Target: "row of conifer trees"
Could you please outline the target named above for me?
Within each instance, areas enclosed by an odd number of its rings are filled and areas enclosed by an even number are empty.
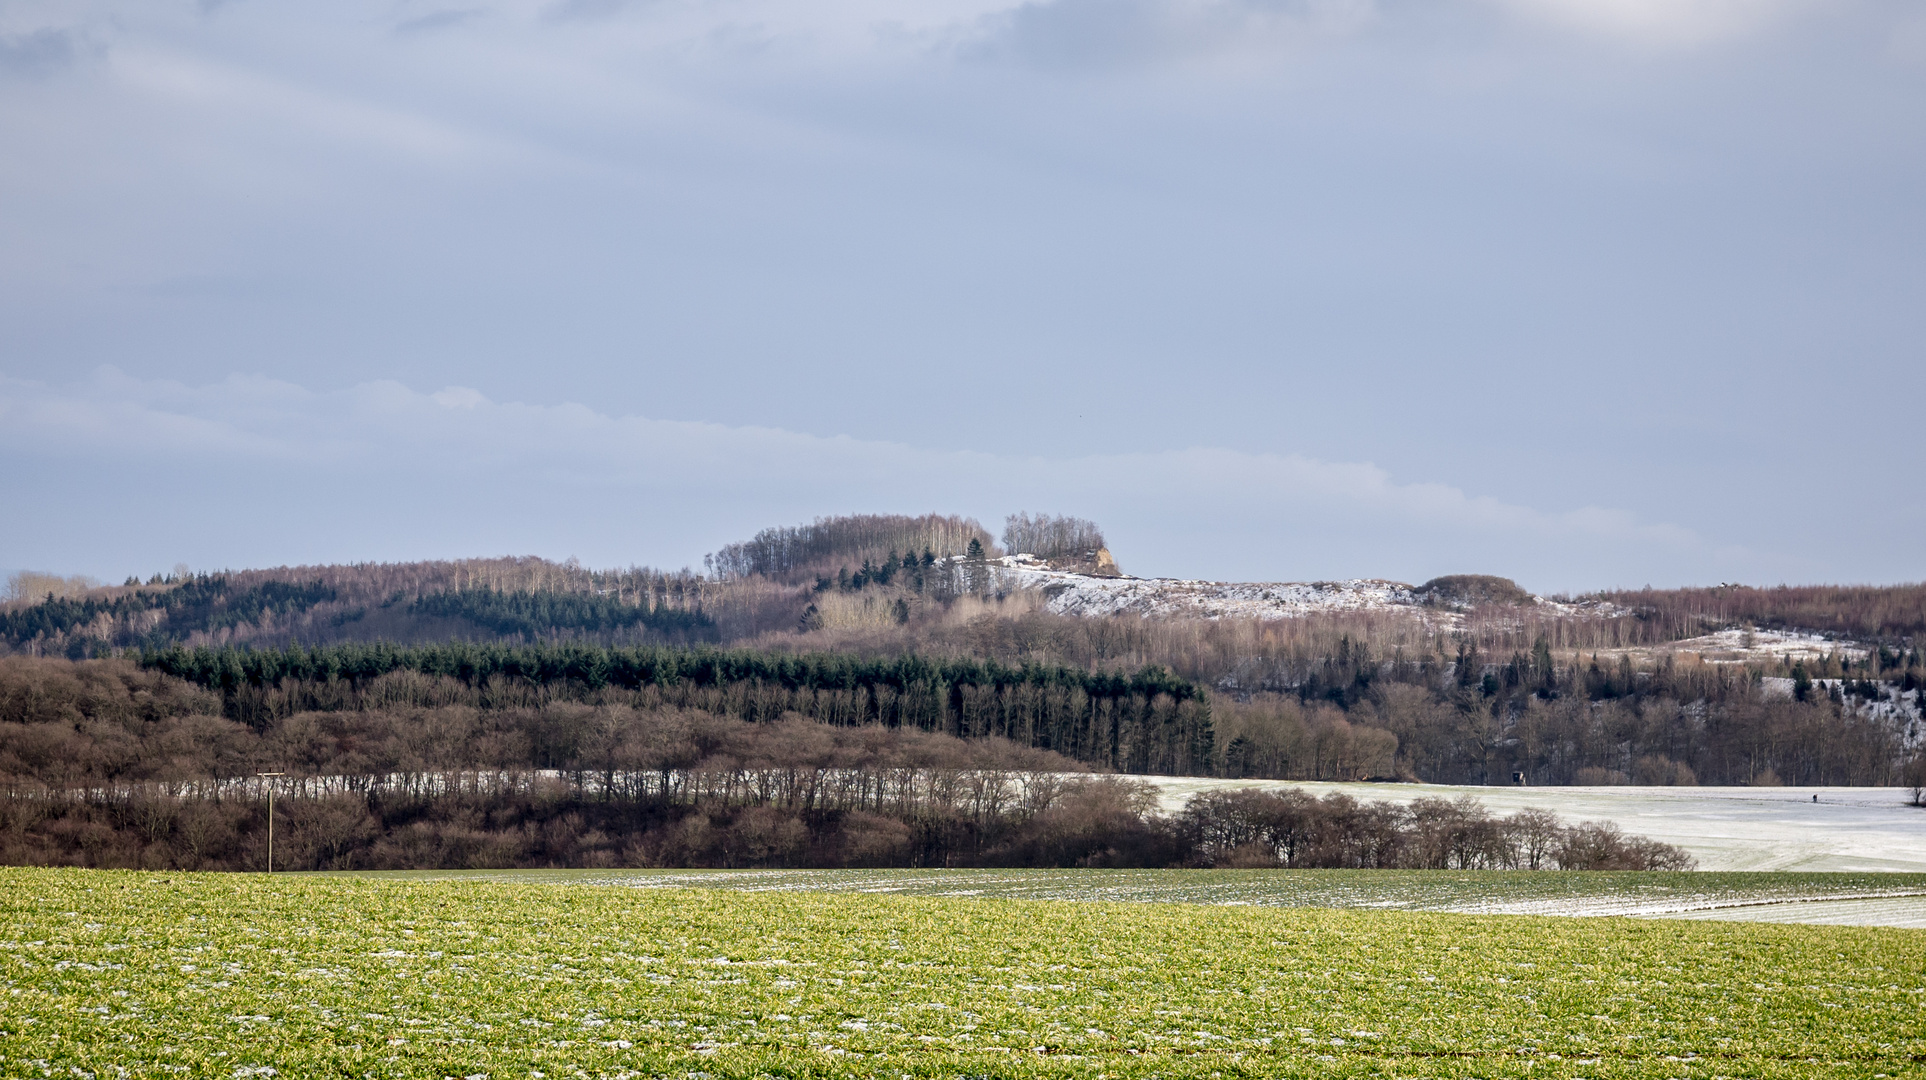
[[[1189,774],[1209,769],[1214,747],[1208,698],[1200,686],[1153,666],[1125,674],[1042,664],[1011,665],[967,658],[936,659],[912,654],[879,658],[740,650],[564,645],[511,646],[458,643],[410,648],[377,643],[287,649],[171,648],[143,653],[141,666],[223,693],[229,717],[258,726],[294,712],[383,705],[470,703],[484,708],[571,699],[683,706],[750,721],[772,721],[791,714],[844,727],[878,723],[971,738],[993,736],[1060,753],[1094,765],[1131,772]],[[421,701],[395,701],[396,693]]]

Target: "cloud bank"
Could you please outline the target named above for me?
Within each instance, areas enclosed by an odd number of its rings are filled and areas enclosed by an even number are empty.
[[[1926,27],[1915,0],[345,0],[19,0],[0,8],[0,432],[6,505],[0,563],[104,574],[205,565],[516,551],[678,565],[765,525],[849,510],[1064,511],[1099,518],[1134,572],[1292,578],[1495,571],[1544,589],[1690,581],[1918,579],[1926,503],[1894,493],[1926,467],[1914,404],[1926,396],[1926,200]]]
[[[173,563],[169,545],[221,564],[245,565],[529,552],[602,564],[683,565],[758,528],[842,512],[967,512],[993,525],[1020,508],[1076,513],[1103,521],[1128,568],[1140,574],[1283,580],[1379,576],[1419,580],[1444,572],[1502,572],[1547,590],[1639,581],[1642,573],[1745,556],[1719,552],[1689,530],[1595,507],[1557,514],[1439,484],[1400,482],[1378,466],[1204,447],[1152,453],[1043,457],[1000,450],[936,451],[890,442],[607,414],[581,404],[543,406],[498,402],[463,386],[424,393],[387,380],[327,393],[261,377],[235,377],[205,387],[136,379],[104,368],[84,382],[63,387],[0,379],[0,452],[24,464],[5,480],[8,506],[67,505],[68,512],[12,514],[5,544],[22,564],[84,567],[111,576]],[[1598,568],[1584,579],[1571,574],[1573,564]]]

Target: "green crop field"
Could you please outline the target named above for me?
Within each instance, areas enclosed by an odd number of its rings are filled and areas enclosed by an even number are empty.
[[[352,879],[3,869],[0,880],[0,1076],[398,1077],[1031,1077],[1511,1076],[1526,1077],[1894,1077],[1926,1074],[1926,933],[1911,930],[1375,911],[686,889],[565,888],[517,881]]]

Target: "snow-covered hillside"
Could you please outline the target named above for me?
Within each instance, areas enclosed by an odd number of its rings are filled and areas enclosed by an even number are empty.
[[[1729,629],[1671,643],[1667,648],[1678,653],[1696,653],[1708,663],[1736,663],[1766,660],[1813,661],[1835,655],[1856,661],[1867,657],[1869,650],[1864,646],[1824,635],[1794,631]]]
[[[1413,609],[1423,606],[1410,585],[1383,580],[1301,583],[1229,583],[1190,579],[1102,577],[1057,570],[1029,556],[1017,555],[1001,559],[996,569],[999,585],[1007,589],[1035,589],[1044,594],[1049,611],[1058,614],[1092,616],[1123,614],[1212,618],[1231,617],[1275,618],[1307,615],[1314,612]]]
[[[1406,612],[1445,630],[1461,626],[1470,606],[1441,600],[1409,584],[1382,579],[1306,582],[1221,582],[1197,579],[1108,577],[1061,569],[1025,553],[997,559],[990,564],[1000,590],[1036,590],[1052,613],[1077,616],[1139,615],[1144,617],[1277,619],[1336,612]],[[1690,653],[1709,663],[1750,663],[1822,659],[1829,655],[1857,661],[1868,655],[1868,646],[1828,635],[1786,630],[1728,629],[1666,644],[1595,648],[1589,651],[1603,658],[1629,654],[1644,662],[1665,654],[1683,657]],[[1531,595],[1529,607],[1544,615],[1607,618],[1631,614],[1630,610],[1598,599],[1569,603]]]
[[[1462,619],[1463,609],[1430,603],[1410,584],[1380,579],[1307,582],[1221,582],[1197,579],[1106,577],[1058,569],[1030,555],[1018,554],[991,563],[999,588],[1036,590],[1046,598],[1047,609],[1056,614],[1087,616],[1130,614],[1157,617],[1224,618],[1288,618],[1330,612],[1404,611],[1451,625]],[[1549,612],[1578,613],[1581,608],[1533,597],[1534,602]]]

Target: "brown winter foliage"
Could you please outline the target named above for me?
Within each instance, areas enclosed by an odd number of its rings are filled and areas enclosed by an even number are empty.
[[[1757,587],[1738,585],[1667,590],[1612,591],[1600,595],[1609,601],[1635,609],[1662,640],[1690,637],[1714,629],[1749,625],[1773,629],[1791,629],[1841,635],[1858,639],[1891,641],[1926,634],[1926,583],[1888,586],[1838,586],[1832,585]]]
[[[331,599],[184,633],[182,644],[276,647],[289,643],[521,641],[423,598],[489,594],[690,614],[701,632],[676,636],[656,624],[550,626],[543,642],[677,646],[704,640],[773,652],[990,659],[1118,673],[1159,665],[1210,690],[1205,725],[1213,736],[1208,761],[1185,759],[1184,771],[1288,779],[1404,778],[1440,782],[1503,782],[1521,772],[1533,783],[1896,784],[1926,768],[1918,755],[1926,585],[1635,590],[1578,598],[1562,609],[1526,604],[1524,591],[1504,578],[1462,574],[1426,582],[1420,594],[1462,618],[1448,623],[1435,606],[1272,620],[1053,616],[1035,593],[999,593],[979,562],[921,563],[921,554],[994,553],[989,533],[967,517],[858,515],[763,532],[717,553],[712,575],[633,568],[601,572],[527,557],[255,570],[228,575],[237,592],[276,584],[324,590]],[[1879,643],[1863,661],[1841,652],[1801,664],[1713,664],[1652,648],[1719,628],[1750,626],[1829,632]],[[561,700],[599,704],[568,688],[501,688],[484,695],[397,677],[348,694],[336,708],[372,713],[437,708],[545,708]],[[81,657],[145,643],[162,614],[149,611],[25,637],[9,646],[22,654]],[[1103,539],[1094,522],[1025,513],[1006,522],[1005,542],[1074,554]],[[75,680],[132,680],[145,688],[106,708],[169,708],[200,693],[122,668],[80,665]],[[668,706],[759,721],[765,712],[686,694],[615,702],[645,712]],[[181,573],[143,585],[85,589],[86,582],[60,584],[61,603],[188,587]],[[274,691],[214,698],[199,715],[251,721]],[[0,752],[50,754],[58,732],[36,728]],[[129,752],[154,771],[175,752],[144,745]],[[889,715],[884,702],[852,704],[862,717]],[[785,699],[773,709],[835,719]],[[1091,759],[1101,766],[1152,768],[1146,761]]]
[[[1608,822],[1564,826],[1554,813],[1527,809],[1506,817],[1492,817],[1474,797],[1414,799],[1409,805],[1361,801],[1336,793],[1318,799],[1296,788],[1280,792],[1244,789],[1198,795],[1189,801],[1177,823],[1195,862],[1222,867],[1486,869],[1690,870],[1695,862],[1681,849],[1645,838],[1627,836]]]
[[[590,866],[1237,865],[1582,868],[1674,868],[1679,853],[1589,825],[1567,829],[1546,815],[1491,819],[1476,803],[1421,800],[1403,808],[1277,793],[1235,792],[1199,796],[1176,819],[1157,816],[1148,786],[1114,776],[1092,776],[1064,757],[993,738],[964,739],[897,726],[836,727],[789,716],[758,724],[688,708],[552,700],[493,708],[392,699],[389,706],[295,712],[254,727],[223,718],[220,697],[122,661],[0,660],[0,863],[243,870],[266,865],[266,783],[277,785],[276,865],[284,869]],[[1323,763],[1346,754],[1322,728],[1313,759]],[[1367,753],[1387,751],[1385,737],[1356,732]]]

